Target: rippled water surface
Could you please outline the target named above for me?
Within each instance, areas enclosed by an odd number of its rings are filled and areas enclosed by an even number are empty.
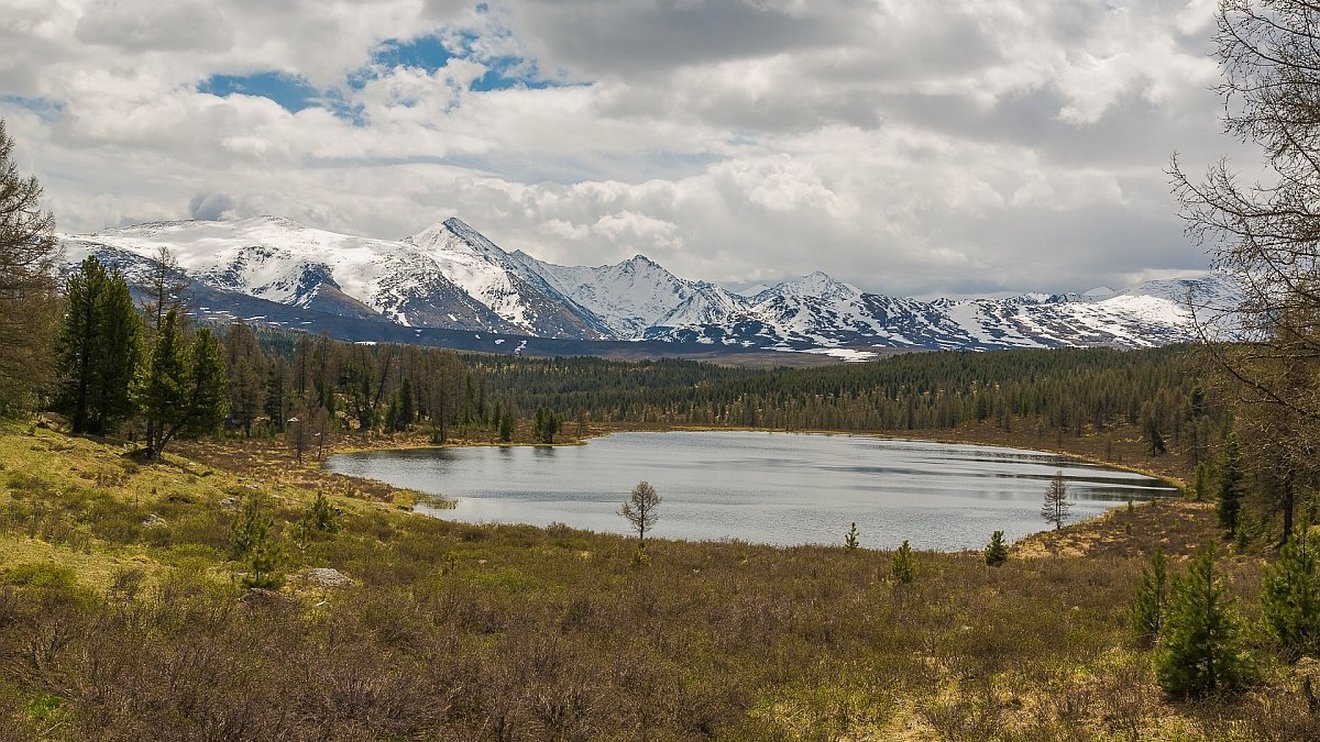
[[[328,469],[458,499],[456,510],[427,511],[440,517],[476,522],[494,521],[546,525],[555,522],[598,531],[627,532],[627,524],[615,511],[638,481],[648,480],[663,498],[655,537],[703,540],[732,539],[776,544],[839,543],[855,520],[864,546],[890,549],[908,538],[916,549],[952,550],[983,547],[995,529],[1013,540],[1048,527],[1039,515],[1043,494],[1056,470],[1067,477],[1074,521],[1125,503],[1173,493],[1155,479],[1033,451],[856,436],[730,431],[724,432],[617,433],[576,447],[471,447],[343,454],[330,458]]]

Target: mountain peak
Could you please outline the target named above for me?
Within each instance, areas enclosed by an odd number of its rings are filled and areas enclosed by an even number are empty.
[[[775,286],[770,290],[780,295],[791,296],[813,296],[834,299],[861,295],[862,291],[851,285],[837,280],[822,271],[815,271],[799,278],[783,281]]]

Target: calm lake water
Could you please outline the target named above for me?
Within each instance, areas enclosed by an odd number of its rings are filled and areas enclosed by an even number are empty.
[[[1062,470],[1074,499],[1071,512],[1074,521],[1125,503],[1129,496],[1141,500],[1174,493],[1155,479],[1033,451],[856,436],[735,431],[714,432],[616,433],[580,446],[468,447],[359,453],[334,456],[326,464],[331,471],[370,478],[459,500],[456,510],[419,509],[433,515],[464,521],[545,524],[560,522],[578,528],[627,534],[629,524],[615,512],[639,480],[648,480],[662,497],[655,537],[700,540],[733,539],[772,544],[841,543],[852,521],[856,521],[864,547],[894,548],[907,538],[917,549],[954,550],[983,547],[995,529],[1013,540],[1048,527],[1039,515],[1042,498],[1052,476]]]

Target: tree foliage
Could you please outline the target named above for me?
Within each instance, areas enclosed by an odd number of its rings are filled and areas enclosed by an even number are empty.
[[[1250,682],[1253,673],[1249,657],[1242,646],[1241,626],[1221,577],[1215,570],[1215,551],[1213,545],[1207,545],[1191,563],[1188,573],[1174,578],[1171,585],[1168,606],[1160,627],[1160,637],[1155,654],[1156,675],[1162,688],[1172,696],[1194,696],[1241,688]]]
[[[230,538],[231,554],[238,565],[245,570],[240,583],[245,587],[277,590],[284,584],[280,568],[283,563],[283,550],[272,531],[275,522],[263,497],[257,493],[245,498],[240,513],[232,525]]]
[[[1008,559],[1008,549],[1004,539],[1004,531],[993,531],[991,540],[985,548],[983,552],[983,558],[987,566],[996,567],[1003,565]]]
[[[1226,441],[1219,464],[1216,503],[1217,514],[1220,525],[1232,534],[1238,533],[1242,501],[1245,496],[1245,476],[1239,447],[1236,436],[1230,435]]]
[[[105,434],[134,413],[137,407],[130,391],[141,361],[141,321],[133,304],[127,284],[118,271],[109,271],[93,256],[88,256],[67,282],[66,309],[56,347],[63,374],[56,399],[56,408],[70,418],[73,433]]]
[[[198,330],[191,344],[187,342],[179,310],[171,309],[164,317],[154,342],[145,377],[140,381],[139,398],[147,421],[148,453],[153,458],[159,458],[168,442],[181,435],[199,436],[216,432],[225,418],[228,404],[225,364],[219,343],[209,329]]]
[[[1134,633],[1141,642],[1147,645],[1153,645],[1159,638],[1169,597],[1167,559],[1162,549],[1157,549],[1149,566],[1143,567],[1139,587],[1129,607],[1129,620]]]
[[[1219,91],[1224,101],[1224,129],[1241,141],[1256,145],[1272,177],[1243,181],[1225,160],[1210,167],[1202,179],[1189,176],[1175,159],[1172,174],[1189,232],[1209,246],[1216,266],[1235,278],[1242,298],[1231,305],[1198,307],[1207,340],[1228,336],[1244,342],[1231,345],[1207,343],[1207,353],[1234,408],[1234,420],[1247,462],[1268,480],[1269,507],[1282,513],[1282,539],[1290,537],[1298,492],[1316,485],[1320,472],[1320,106],[1320,6],[1305,0],[1224,0],[1217,11],[1217,55],[1223,76]]]
[[[905,539],[895,552],[891,564],[891,575],[898,584],[908,584],[914,582],[916,575],[916,561],[914,553],[910,546],[909,541]]]
[[[1277,561],[1266,568],[1263,581],[1262,604],[1266,621],[1284,653],[1291,657],[1320,654],[1320,576],[1317,572],[1317,557],[1320,550],[1320,537],[1308,533],[1284,545]]]
[[[53,341],[59,316],[59,301],[55,273],[59,252],[53,236],[54,216],[41,208],[42,189],[35,176],[23,177],[19,172],[14,153],[14,140],[7,134],[4,121],[0,119],[0,415],[30,409],[36,404],[38,395],[54,375]]]

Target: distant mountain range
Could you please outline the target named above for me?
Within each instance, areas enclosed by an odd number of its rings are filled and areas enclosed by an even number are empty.
[[[152,223],[60,238],[71,267],[90,253],[121,269],[133,284],[145,280],[162,245],[172,251],[200,315],[218,319],[232,318],[329,334],[349,340],[414,341],[499,352],[590,353],[627,342],[654,349],[773,350],[824,353],[850,359],[866,358],[876,349],[993,349],[1072,346],[1148,347],[1192,339],[1187,296],[1227,306],[1234,296],[1231,282],[1223,276],[1148,282],[1117,293],[1103,288],[1082,294],[1030,294],[1001,299],[921,300],[868,293],[820,272],[739,294],[707,282],[680,278],[641,254],[617,264],[597,267],[558,266],[518,251],[507,252],[455,217],[397,242],[338,234],[272,216],[227,222],[191,221]]]

